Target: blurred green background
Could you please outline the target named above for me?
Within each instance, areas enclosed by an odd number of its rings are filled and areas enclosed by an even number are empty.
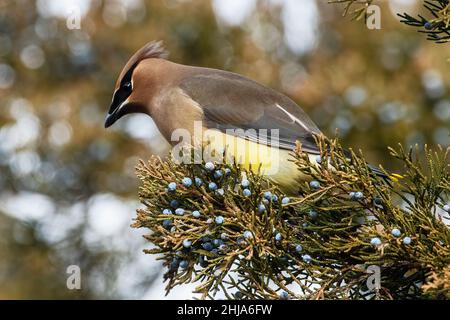
[[[418,13],[420,1],[408,0],[382,1],[382,30],[368,30],[362,22],[354,22],[342,17],[342,6],[327,4],[327,0],[128,0],[124,1],[106,0],[0,0],[0,299],[27,298],[162,298],[164,294],[160,263],[142,253],[145,242],[140,231],[129,228],[137,206],[137,180],[133,172],[138,159],[164,153],[166,146],[159,137],[151,119],[143,115],[128,116],[106,131],[102,122],[110,102],[116,77],[131,54],[150,40],[164,40],[174,62],[229,70],[240,73],[287,94],[300,104],[326,134],[334,135],[337,129],[347,147],[360,148],[371,162],[393,170],[398,169],[388,156],[387,146],[396,144],[449,145],[450,99],[449,45],[438,45],[427,41],[413,29],[399,23],[395,12]],[[81,266],[82,290],[68,290],[66,286],[66,268],[70,265]],[[80,13],[81,29],[68,29],[66,19]],[[169,298],[190,298],[190,286],[173,291]]]

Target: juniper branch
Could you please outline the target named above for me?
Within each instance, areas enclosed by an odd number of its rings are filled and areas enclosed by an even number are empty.
[[[262,175],[246,172],[236,165],[217,164],[180,164],[155,158],[146,163],[141,162],[136,171],[141,181],[140,198],[145,207],[139,210],[133,227],[150,229],[146,239],[154,245],[146,253],[157,254],[167,268],[165,276],[167,293],[176,286],[191,282],[199,284],[195,291],[203,299],[214,299],[220,291],[229,299],[377,299],[448,298],[448,270],[450,263],[450,232],[446,221],[450,188],[448,159],[450,150],[439,147],[434,151],[426,146],[423,160],[415,150],[391,149],[391,155],[404,165],[403,179],[387,183],[374,175],[360,152],[345,153],[338,141],[321,137],[317,142],[321,150],[319,164],[314,163],[302,152],[300,144],[291,157],[302,174],[310,177],[310,181],[298,181],[298,196],[289,198]],[[369,290],[367,267],[373,265],[381,268],[381,287],[374,291]]]

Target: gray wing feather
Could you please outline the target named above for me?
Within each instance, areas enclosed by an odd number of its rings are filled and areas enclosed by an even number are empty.
[[[302,143],[303,150],[317,155],[319,152],[314,139],[314,134],[320,134],[320,130],[300,107],[288,97],[272,89],[261,85],[256,82],[236,74],[218,70],[198,68],[196,73],[184,78],[180,84],[181,89],[203,108],[205,122],[208,128],[214,128],[224,132],[229,129],[240,129],[244,130],[253,129],[257,130],[264,129],[270,130],[279,129],[279,148],[291,150],[295,148],[297,139]],[[263,136],[258,135],[246,134],[244,138],[263,144],[270,144],[271,142]]]

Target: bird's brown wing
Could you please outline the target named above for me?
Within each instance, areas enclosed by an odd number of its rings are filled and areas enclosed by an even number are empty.
[[[211,69],[197,69],[197,72],[186,77],[180,82],[180,86],[187,95],[201,106],[203,110],[206,128],[213,128],[224,132],[228,129],[255,129],[258,133],[258,129],[268,129],[268,138],[263,135],[254,136],[247,131],[243,138],[264,144],[271,144],[270,137],[270,130],[279,129],[279,148],[290,150],[295,148],[297,140],[301,142],[303,150],[309,153],[319,154],[314,138],[314,134],[320,134],[320,130],[297,104],[284,95],[237,74]],[[242,132],[234,131],[234,135],[241,136]]]

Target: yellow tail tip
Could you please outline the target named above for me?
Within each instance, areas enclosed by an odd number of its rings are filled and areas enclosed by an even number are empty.
[[[388,177],[392,180],[398,182],[396,181],[400,181],[399,180],[404,178],[405,177],[399,174],[393,173],[395,174],[392,174]]]

